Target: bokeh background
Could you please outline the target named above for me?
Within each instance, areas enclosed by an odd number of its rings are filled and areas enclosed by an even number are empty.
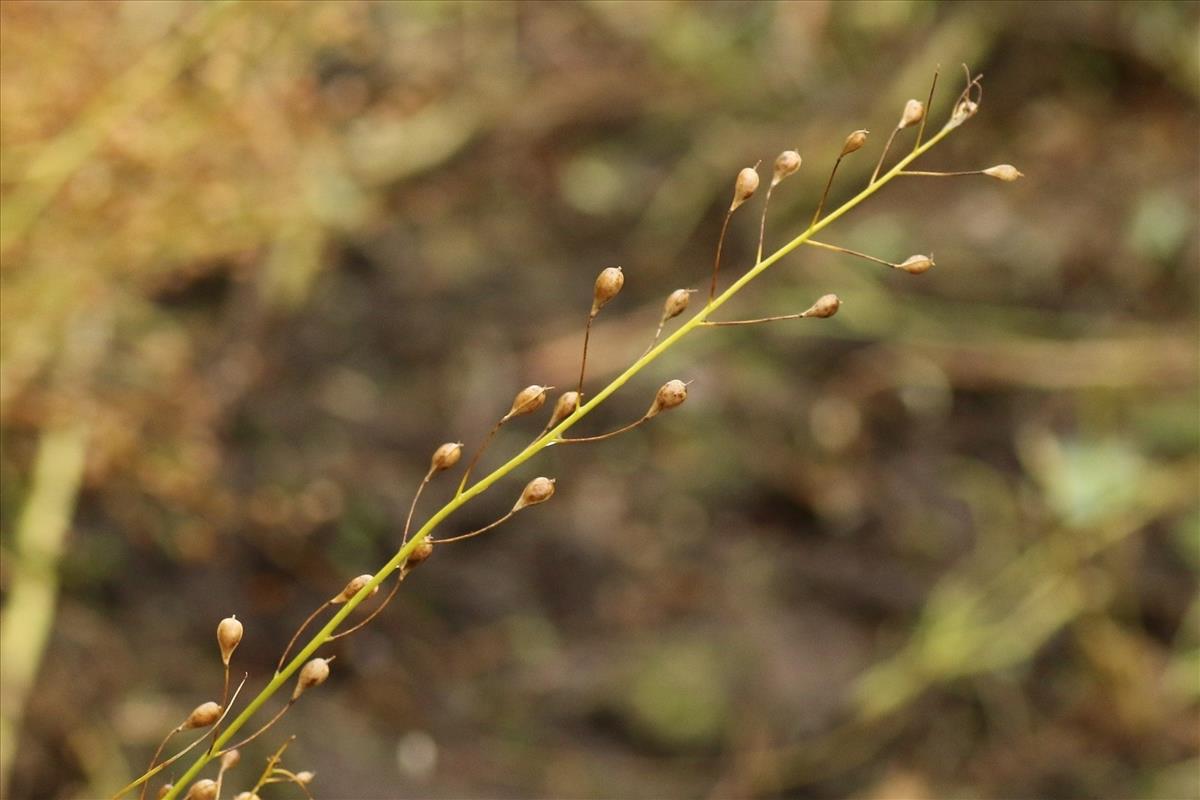
[[[244,789],[270,750],[295,733],[286,764],[315,771],[321,798],[1194,798],[1200,796],[1200,544],[1198,530],[1198,4],[1192,3],[892,3],[4,3],[0,5],[2,381],[2,766],[5,798],[101,798],[143,768],[160,736],[220,687],[214,624],[235,612],[248,630],[234,663],[260,686],[297,623],[352,575],[376,569],[394,549],[409,497],[440,441],[477,442],[523,384],[571,382],[595,272],[621,263],[628,283],[593,331],[593,388],[645,348],[667,291],[703,285],[736,169],[796,146],[806,163],[773,197],[769,245],[805,224],[846,133],[872,128],[872,146],[844,162],[832,201],[845,200],[867,179],[885,132],[941,65],[935,125],[961,87],[961,61],[986,74],[982,112],[922,163],[929,170],[1016,163],[1028,176],[1011,186],[983,178],[897,180],[824,237],[892,260],[932,250],[939,266],[919,279],[815,250],[791,255],[729,307],[729,316],[789,313],[834,290],[846,305],[835,320],[697,333],[626,387],[581,427],[597,433],[637,417],[665,378],[694,379],[685,407],[615,441],[543,455],[448,522],[446,534],[491,521],[535,473],[558,477],[558,496],[487,538],[438,552],[372,627],[337,645],[334,675],[248,752],[227,786]],[[746,267],[757,235],[758,198],[731,228],[726,276]],[[484,465],[495,465],[541,426],[533,419],[501,434]],[[426,494],[426,512],[451,490],[447,479]]]

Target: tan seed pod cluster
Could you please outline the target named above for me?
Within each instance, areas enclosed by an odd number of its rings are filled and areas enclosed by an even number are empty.
[[[333,604],[344,604],[357,595],[370,581],[374,576],[370,574],[362,574],[350,580],[339,594],[329,601]],[[371,594],[373,596],[378,590],[378,586],[375,586]]]
[[[826,294],[821,297],[808,309],[803,314],[804,317],[823,318],[831,317],[837,313],[840,308],[841,302],[839,297],[835,294]]]
[[[431,459],[431,471],[438,472],[447,470],[455,466],[461,458],[463,443],[459,442],[451,442],[440,445],[435,451]]]
[[[242,639],[244,631],[242,624],[234,615],[221,620],[218,625],[217,632],[217,638],[224,666],[229,666],[232,655]]]
[[[860,149],[863,147],[869,134],[869,130],[861,129],[854,131],[848,135],[844,142],[840,155],[843,157]]]
[[[590,314],[594,317],[610,301],[618,295],[623,287],[624,277],[621,267],[609,267],[601,271],[595,282],[593,303]]]
[[[223,709],[217,702],[209,701],[195,707],[183,725],[184,730],[189,730],[208,727],[215,723],[221,716]]]
[[[739,172],[735,181],[734,195],[729,210],[730,214],[752,196],[758,188],[760,180],[756,168],[752,167],[746,167]]]
[[[931,256],[919,255],[913,255],[908,258],[895,267],[913,275],[922,274],[936,265]]]
[[[1005,182],[1013,182],[1024,176],[1023,174],[1013,166],[1009,164],[1001,164],[982,170],[982,173],[989,176]]]
[[[211,779],[202,779],[192,784],[184,800],[214,800],[217,796],[218,790],[217,783]]]
[[[911,99],[907,101],[897,128],[906,128],[918,123],[923,119],[925,112],[925,108],[923,103],[915,99]]]
[[[237,766],[240,761],[240,751],[236,749],[232,749],[223,754],[220,761],[220,765],[223,770],[230,770]]]
[[[537,477],[529,482],[523,490],[512,511],[516,512],[530,506],[542,503],[550,499],[555,491],[555,479],[543,477]]]
[[[518,392],[508,413],[502,419],[506,421],[514,417],[521,416],[535,412],[543,406],[546,400],[546,391],[554,387],[531,385]]]
[[[667,382],[659,389],[651,406],[645,416],[649,418],[655,417],[661,412],[681,405],[687,399],[687,384],[682,381],[676,379]]]
[[[776,159],[774,163],[774,170],[771,185],[773,187],[777,185],[784,179],[797,172],[800,168],[802,164],[802,158],[800,154],[793,150],[784,150]]]
[[[292,700],[296,700],[306,690],[320,685],[328,678],[330,671],[328,664],[333,659],[325,659],[317,657],[309,661],[301,668],[293,695]]]
[[[556,426],[575,412],[579,405],[580,396],[578,392],[572,390],[563,393],[557,400],[553,409],[547,428],[552,428]]]
[[[407,570],[412,568],[428,559],[435,550],[430,537],[428,536],[410,553],[403,567]]]

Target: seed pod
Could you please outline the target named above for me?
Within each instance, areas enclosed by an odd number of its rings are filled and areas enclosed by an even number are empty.
[[[848,135],[844,142],[840,156],[844,156],[854,152],[862,148],[866,142],[869,131],[864,129],[860,129],[855,131]]]
[[[664,305],[662,319],[663,322],[673,318],[684,312],[688,307],[690,299],[690,294],[697,290],[685,289],[677,289],[669,295]]]
[[[202,779],[191,785],[184,800],[214,800],[217,796],[217,785],[215,781],[211,779]]]
[[[543,477],[537,477],[527,484],[514,507],[513,512],[521,510],[526,507],[542,503],[550,499],[555,491],[555,479]]]
[[[308,661],[301,669],[292,698],[293,702],[306,690],[320,685],[328,678],[330,671],[328,664],[332,659],[323,659],[318,657]]]
[[[1023,174],[1013,166],[1008,164],[1001,164],[982,170],[982,173],[989,176],[1005,182],[1013,182],[1024,176]]]
[[[683,403],[687,397],[687,384],[677,379],[667,382],[659,389],[651,406],[646,414],[646,418],[652,418],[661,412],[675,407]]]
[[[404,565],[404,569],[408,570],[428,559],[435,549],[431,542],[431,538],[427,536],[409,555]]]
[[[506,421],[514,417],[531,413],[542,407],[546,401],[546,390],[554,387],[531,385],[519,391],[515,397],[509,412],[502,418]]]
[[[759,176],[755,168],[745,167],[738,174],[735,183],[735,189],[729,212],[731,213],[754,194],[759,185]]]
[[[776,159],[774,163],[774,172],[771,185],[773,187],[779,184],[784,178],[788,177],[796,172],[800,169],[802,162],[802,158],[800,154],[793,150],[784,150]]]
[[[826,294],[821,297],[808,309],[803,314],[804,317],[826,318],[831,317],[837,313],[840,307],[841,302],[838,296],[834,294]]]
[[[909,99],[905,106],[899,123],[897,127],[903,129],[920,122],[924,115],[925,111],[923,103],[915,99]]]
[[[260,796],[253,792],[248,791],[244,791],[235,796],[234,800],[261,800]]]
[[[572,414],[573,414],[578,407],[580,397],[578,392],[571,390],[560,395],[556,402],[550,419],[547,427],[552,428],[556,426]]]
[[[220,717],[223,710],[221,706],[215,702],[209,701],[196,707],[185,721],[182,729],[187,730],[208,727],[215,723]]]
[[[232,749],[223,754],[220,761],[220,765],[223,770],[233,769],[240,761],[240,751],[236,749]]]
[[[167,783],[162,786],[158,791],[156,796],[158,800],[162,800],[174,787],[173,783]]]
[[[590,315],[595,316],[603,306],[619,294],[624,284],[624,277],[621,267],[609,267],[601,271],[594,284],[594,297]]]
[[[897,265],[897,268],[902,270],[910,274],[921,274],[927,271],[936,265],[931,256],[919,255],[914,255]]]
[[[221,620],[218,625],[217,632],[217,638],[221,653],[223,664],[228,666],[234,651],[242,639],[244,629],[242,623],[236,619],[236,616],[231,616]]]
[[[316,774],[311,771],[305,770],[294,774],[294,778],[297,783],[306,786],[312,781]]]
[[[457,464],[461,457],[463,443],[459,442],[441,444],[435,451],[431,460],[431,470],[435,472],[443,471],[451,468]]]
[[[374,576],[370,574],[364,574],[355,577],[349,581],[341,592],[329,601],[332,604],[344,604],[357,595],[360,590],[369,583]],[[371,596],[379,590],[377,585],[372,591]]]

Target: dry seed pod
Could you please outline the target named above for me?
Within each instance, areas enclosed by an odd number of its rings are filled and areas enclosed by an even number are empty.
[[[350,580],[341,592],[329,601],[332,604],[342,604],[347,602],[359,593],[370,581],[374,576],[370,574],[362,574]],[[379,590],[377,585],[372,591],[372,595]]]
[[[907,101],[897,128],[905,128],[920,122],[924,115],[925,111],[924,104],[914,98]]]
[[[838,296],[834,294],[826,294],[821,297],[808,309],[801,315],[805,317],[826,318],[831,317],[837,313],[840,307],[841,302]]]
[[[913,255],[908,258],[895,267],[911,274],[922,274],[936,265],[931,256],[919,255]]]
[[[431,460],[431,471],[438,472],[446,470],[451,468],[457,464],[461,457],[463,443],[460,442],[444,443],[436,449]]]
[[[1005,182],[1013,182],[1024,176],[1023,174],[1013,166],[1008,164],[1001,164],[982,170],[982,173],[989,176]]]
[[[544,405],[546,398],[546,391],[552,387],[536,385],[531,385],[519,391],[515,397],[509,412],[505,415],[504,420],[534,412]]]
[[[221,706],[215,702],[209,701],[196,707],[185,721],[182,729],[187,730],[208,727],[215,723],[220,717],[223,710]]]
[[[221,653],[223,664],[228,667],[234,651],[240,642],[244,632],[243,624],[234,616],[230,616],[220,621],[217,630],[217,638]]]
[[[253,792],[248,791],[244,791],[235,796],[234,800],[261,800],[260,796]]]
[[[315,773],[309,770],[305,770],[294,774],[294,778],[297,783],[306,786],[314,779]]]
[[[294,702],[305,690],[320,685],[328,678],[330,671],[328,664],[332,659],[323,659],[318,657],[309,661],[301,668],[296,686],[292,698]]]
[[[735,183],[735,189],[729,212],[731,213],[754,194],[759,185],[759,175],[754,167],[745,167],[738,174]]]
[[[167,783],[162,786],[158,791],[156,796],[158,800],[162,800],[174,787],[174,783]]]
[[[610,267],[602,270],[595,281],[593,305],[590,312],[592,316],[596,316],[602,307],[619,294],[624,284],[624,277],[621,267]]]
[[[527,484],[514,507],[513,513],[529,506],[539,504],[548,500],[552,497],[555,491],[555,479],[543,477],[537,477]]]
[[[677,316],[686,310],[690,301],[690,295],[697,290],[685,289],[677,289],[670,294],[664,304],[662,319],[664,322]]]
[[[223,754],[220,761],[220,765],[223,770],[233,769],[240,761],[240,751],[236,749],[232,749]]]
[[[840,156],[843,157],[862,148],[866,142],[869,131],[864,129],[860,129],[849,134],[845,140]]]
[[[191,785],[184,800],[214,800],[217,796],[217,785],[215,781],[211,779],[202,779]]]
[[[578,392],[574,391],[568,391],[559,396],[556,402],[550,419],[547,428],[553,428],[575,412],[578,407],[580,398]]]
[[[426,560],[433,554],[434,547],[429,536],[427,536],[422,543],[415,548],[410,554],[407,559],[404,566],[406,570],[412,568]]]
[[[687,384],[677,379],[666,382],[659,390],[645,418],[652,418],[661,412],[675,407],[683,403],[687,397]]]
[[[782,180],[798,171],[802,163],[802,158],[800,154],[793,150],[784,150],[776,159],[774,163],[774,171],[771,186],[773,187],[779,184]]]

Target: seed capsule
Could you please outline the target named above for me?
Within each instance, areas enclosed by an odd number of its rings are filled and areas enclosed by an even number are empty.
[[[848,135],[844,142],[840,156],[844,156],[854,152],[862,148],[866,142],[869,131],[864,129],[860,129],[855,131]]]
[[[217,638],[221,653],[223,664],[228,667],[234,651],[242,639],[244,629],[242,623],[233,616],[220,620],[217,630]]]
[[[191,713],[182,726],[186,730],[208,727],[215,723],[220,717],[223,710],[221,706],[215,702],[209,701],[196,707]]]
[[[574,391],[568,391],[559,396],[556,402],[549,422],[547,427],[552,428],[556,426],[572,414],[573,414],[578,407],[580,397],[578,392]]]
[[[220,765],[223,770],[228,770],[236,767],[240,760],[240,751],[236,749],[232,749],[223,754],[220,761]]]
[[[647,418],[652,418],[661,412],[680,405],[687,399],[687,384],[677,379],[667,382],[659,389],[651,406],[646,415]]]
[[[923,103],[915,99],[909,99],[906,104],[897,128],[905,128],[920,122],[924,115],[925,111]]]
[[[1008,164],[1001,164],[982,170],[983,174],[1005,182],[1013,182],[1025,176],[1013,166]]]
[[[936,265],[931,256],[919,255],[914,255],[897,265],[897,268],[902,270],[910,274],[922,274]]]
[[[546,400],[546,391],[552,387],[536,385],[531,385],[519,391],[515,397],[509,412],[505,415],[504,420],[506,421],[514,417],[531,413],[542,407]]]
[[[374,576],[370,574],[363,574],[351,579],[340,593],[329,601],[333,604],[342,604],[347,602],[358,594],[370,581]],[[371,596],[379,590],[377,585],[372,591]]]
[[[260,796],[255,793],[248,791],[244,791],[235,796],[234,800],[261,800]]]
[[[459,442],[443,444],[436,449],[431,460],[431,470],[435,472],[443,471],[451,468],[457,464],[461,457],[463,443]]]
[[[295,774],[295,781],[300,784],[307,786],[314,778],[316,774],[311,771],[305,770]]]
[[[173,783],[167,783],[161,787],[158,791],[156,796],[158,800],[162,800],[174,787]]]
[[[774,163],[774,172],[771,185],[773,187],[779,184],[784,178],[788,177],[796,172],[800,169],[802,162],[802,158],[800,154],[793,150],[784,150],[776,159]]]
[[[410,569],[421,563],[430,557],[435,549],[428,536],[409,555],[404,565],[405,570]]]
[[[745,167],[738,174],[735,183],[735,190],[729,211],[732,212],[753,195],[759,185],[759,176],[755,168]]]
[[[840,307],[841,302],[837,295],[833,294],[826,294],[821,297],[808,309],[803,313],[803,317],[827,318],[836,314]]]
[[[624,277],[621,267],[610,267],[602,270],[595,281],[593,302],[590,314],[595,317],[603,306],[619,294],[624,284]]]
[[[550,499],[555,491],[555,479],[543,477],[537,477],[527,484],[512,511],[518,511],[526,507],[542,503]]]
[[[211,779],[202,779],[191,785],[184,800],[214,800],[217,796],[217,785],[215,781]]]
[[[296,686],[292,698],[293,702],[307,689],[318,686],[328,678],[330,671],[328,664],[332,659],[323,659],[318,657],[309,661],[301,668]]]
[[[677,289],[670,294],[665,302],[663,310],[662,321],[664,322],[677,316],[685,311],[688,307],[690,300],[690,295],[697,290],[685,289]]]

